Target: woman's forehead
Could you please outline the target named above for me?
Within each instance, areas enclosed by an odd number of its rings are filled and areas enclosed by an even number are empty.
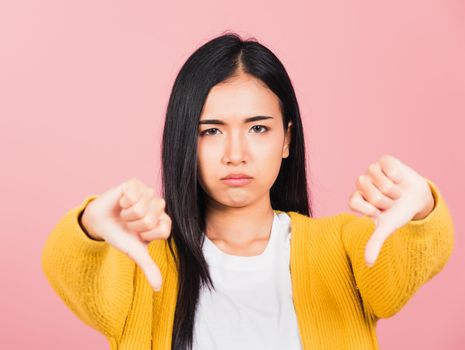
[[[242,122],[246,117],[263,116],[269,116],[276,118],[280,118],[280,109],[278,97],[269,89],[251,79],[242,80],[238,79],[214,86],[210,91],[205,102],[201,115],[201,119],[221,119],[227,122]]]

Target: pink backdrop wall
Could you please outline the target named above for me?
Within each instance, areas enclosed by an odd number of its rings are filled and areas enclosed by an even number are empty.
[[[45,239],[60,216],[91,193],[99,193],[133,176],[159,189],[160,173],[160,138],[166,104],[176,73],[192,51],[211,38],[227,30],[235,31],[245,37],[253,36],[275,52],[287,68],[296,89],[306,130],[309,175],[316,218],[348,210],[347,200],[354,188],[356,177],[383,154],[393,154],[438,185],[452,213],[456,227],[456,246],[449,262],[442,272],[425,285],[396,316],[378,323],[378,337],[382,349],[465,349],[464,204],[464,199],[465,35],[465,6],[463,1],[392,1],[386,2],[354,1],[251,2],[240,0],[221,4],[217,1],[175,2],[77,1],[0,1],[0,69],[1,225],[0,264],[1,278],[0,347],[10,349],[107,349],[106,339],[74,316],[52,290],[41,271],[40,256]]]

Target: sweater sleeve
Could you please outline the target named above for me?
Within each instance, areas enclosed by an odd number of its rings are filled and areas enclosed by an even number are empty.
[[[98,196],[90,195],[81,204],[73,208],[62,216],[49,235],[43,248],[41,258],[42,268],[52,288],[77,317],[78,317],[86,324],[107,336],[117,337],[121,335],[132,302],[134,289],[133,280],[135,269],[135,262],[123,253],[106,242],[91,239],[83,230],[78,221],[79,216],[84,210],[87,204]]]
[[[342,227],[341,231],[343,245],[348,256],[363,303],[368,312],[376,318],[389,318],[398,312],[416,292],[420,287],[441,271],[451,255],[454,244],[454,227],[451,215],[443,197],[434,183],[426,178],[435,202],[433,210],[425,218],[418,220],[412,220],[395,231],[384,243],[373,267],[367,267],[364,256],[365,247],[375,227],[374,221],[368,216],[359,217],[351,213],[341,213]]]

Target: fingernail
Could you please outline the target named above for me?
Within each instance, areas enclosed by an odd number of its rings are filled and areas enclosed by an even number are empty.
[[[159,289],[154,288],[155,291],[158,292],[161,290],[161,287],[157,288]]]

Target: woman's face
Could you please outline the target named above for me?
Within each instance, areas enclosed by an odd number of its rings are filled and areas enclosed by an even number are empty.
[[[208,203],[215,205],[233,207],[242,207],[250,204],[269,195],[269,191],[278,175],[282,160],[289,156],[290,129],[285,135],[278,97],[259,80],[250,75],[242,74],[224,83],[220,83],[211,89],[205,103],[200,117],[198,137],[198,171],[200,184],[208,196]],[[222,179],[231,173],[242,173],[252,177],[251,182],[241,185],[232,185],[227,183]],[[259,116],[268,119],[256,120],[247,122],[245,119]]]

